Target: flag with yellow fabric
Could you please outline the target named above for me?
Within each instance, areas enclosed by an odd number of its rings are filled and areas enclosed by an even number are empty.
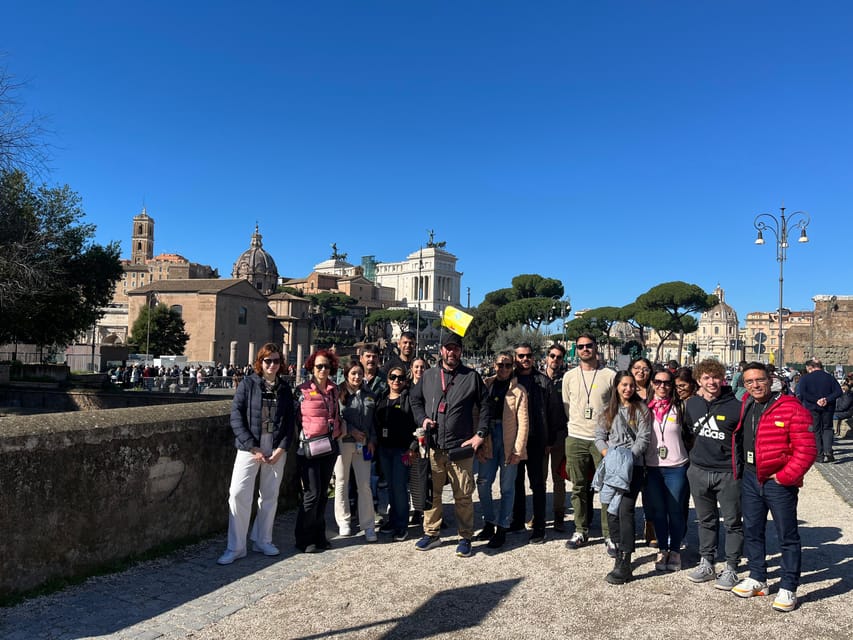
[[[441,324],[446,328],[460,336],[464,337],[466,331],[474,317],[452,306],[448,306],[444,311]]]

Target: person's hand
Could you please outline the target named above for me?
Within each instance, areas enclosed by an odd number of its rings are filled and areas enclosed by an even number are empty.
[[[468,440],[464,441],[461,445],[463,447],[470,445],[473,447],[474,451],[477,451],[481,446],[484,441],[484,439],[475,434],[473,437]]]
[[[366,436],[364,432],[354,428],[352,428],[348,434],[355,439],[358,443],[365,444],[366,440]]]
[[[413,457],[415,457],[415,455],[411,450],[407,450],[401,455],[401,459],[402,463],[406,466],[411,466]]]
[[[435,421],[429,418],[425,418],[423,422],[422,427],[426,429],[432,429],[436,427],[436,425]]]
[[[520,455],[519,455],[515,453],[511,453],[508,459],[508,464],[511,465],[517,465],[520,461],[521,460]]]
[[[265,459],[265,462],[269,464],[276,464],[281,458],[285,453],[284,449],[276,448],[272,453],[272,454]]]
[[[608,449],[606,448],[601,451],[602,458],[603,456],[604,458],[607,454]]]
[[[254,447],[250,449],[250,453],[253,455],[253,459],[258,462],[265,462],[265,456],[263,452],[260,448]]]
[[[371,442],[366,445],[366,449],[367,448],[371,455],[375,454],[375,444]]]
[[[819,406],[824,407],[827,405],[827,401],[825,397],[821,397],[823,398],[818,399],[816,403]]]

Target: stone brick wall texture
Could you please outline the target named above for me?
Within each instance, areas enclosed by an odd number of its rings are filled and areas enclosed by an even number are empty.
[[[161,406],[3,417],[0,424],[0,596],[31,589],[51,579],[89,573],[107,564],[139,554],[164,543],[224,530],[227,526],[227,496],[235,450],[229,422],[230,400]]]

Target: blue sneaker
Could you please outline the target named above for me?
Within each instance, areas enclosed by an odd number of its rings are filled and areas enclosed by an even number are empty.
[[[441,544],[441,540],[439,536],[433,536],[425,535],[416,543],[415,548],[419,551],[427,551],[436,547]]]
[[[456,550],[456,555],[459,557],[470,557],[472,552],[471,549],[471,541],[466,539],[462,539],[458,544]]]

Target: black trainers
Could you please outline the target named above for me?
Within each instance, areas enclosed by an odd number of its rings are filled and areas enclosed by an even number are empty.
[[[529,544],[543,544],[546,540],[546,535],[544,529],[534,529],[529,539]]]
[[[483,528],[480,532],[475,539],[479,541],[487,541],[491,539],[495,533],[495,525],[489,522],[485,522]]]
[[[506,538],[506,529],[501,527],[497,527],[496,531],[489,541],[487,547],[491,549],[496,549],[500,548],[505,544]]]

